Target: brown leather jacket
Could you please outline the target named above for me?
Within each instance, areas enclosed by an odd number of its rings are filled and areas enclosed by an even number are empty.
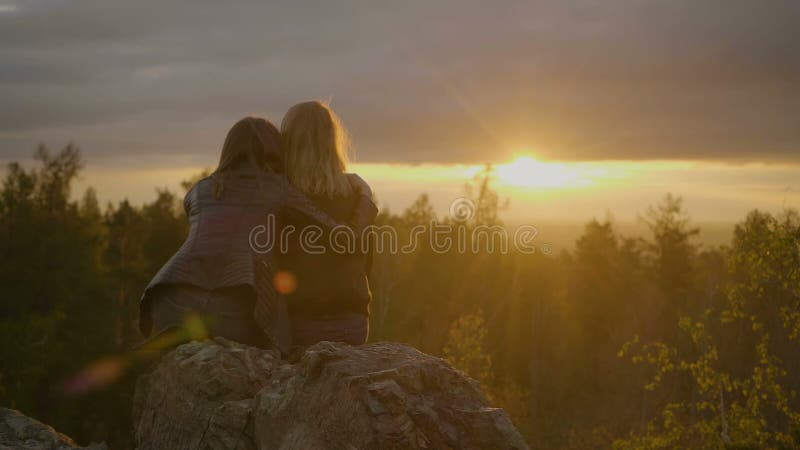
[[[271,334],[275,326],[277,295],[272,284],[275,265],[273,254],[276,249],[254,248],[251,244],[251,231],[258,226],[273,228],[273,219],[288,211],[299,213],[326,230],[344,224],[360,236],[364,228],[373,222],[377,212],[369,187],[358,176],[351,176],[351,181],[360,194],[357,203],[347,221],[336,221],[317,207],[313,202],[291,184],[284,175],[248,169],[242,169],[226,175],[223,196],[218,200],[214,194],[214,181],[209,177],[198,182],[185,196],[184,205],[190,224],[189,234],[182,246],[154,277],[145,290],[140,303],[140,329],[146,337],[151,330],[150,307],[151,296],[156,286],[186,284],[209,290],[238,286],[250,286],[256,293],[254,317],[267,334]]]

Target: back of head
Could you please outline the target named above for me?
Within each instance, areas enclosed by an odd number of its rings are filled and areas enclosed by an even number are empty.
[[[352,190],[345,174],[347,161],[348,136],[339,119],[330,107],[318,101],[311,101],[297,104],[288,110],[281,124],[281,132],[284,144],[284,164],[286,174],[292,183],[307,194],[329,197],[348,196]]]
[[[224,188],[224,179],[226,174],[233,170],[246,169],[254,169],[269,172],[281,170],[280,158],[281,148],[281,134],[273,124],[263,118],[247,117],[238,121],[228,132],[222,149],[218,166],[212,175],[215,182],[215,194],[217,198],[221,198]]]

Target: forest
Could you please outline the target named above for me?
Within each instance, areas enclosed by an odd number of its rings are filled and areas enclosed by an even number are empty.
[[[668,194],[640,214],[650,233],[646,238],[620,236],[613,221],[587,218],[584,231],[571,250],[555,254],[508,252],[437,252],[423,245],[409,254],[375,253],[370,283],[373,294],[369,341],[398,341],[443,358],[478,381],[494,404],[507,410],[533,449],[613,449],[787,449],[800,447],[800,249],[800,214],[789,209],[777,213],[754,210],[741,218],[728,245],[712,247],[698,243],[698,231],[678,196]],[[95,191],[71,192],[84,163],[78,148],[70,144],[56,153],[40,146],[32,166],[11,163],[4,170],[0,200],[0,403],[50,424],[83,444],[104,440],[113,448],[132,448],[130,411],[137,372],[144,369],[126,355],[142,339],[137,329],[138,299],[150,278],[181,244],[189,228],[181,204],[184,192],[158,191],[154,201],[138,206],[125,201],[101,206]],[[489,168],[465,186],[464,194],[478,206],[473,217],[458,226],[502,225],[504,202],[492,188],[492,174]],[[401,238],[417,225],[452,220],[438,215],[424,193],[408,209],[397,211],[381,210],[377,224],[394,226]]]

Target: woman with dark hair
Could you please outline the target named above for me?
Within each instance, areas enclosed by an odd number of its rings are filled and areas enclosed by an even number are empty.
[[[263,347],[273,345],[287,352],[289,344],[285,307],[273,286],[276,266],[270,252],[263,253],[254,249],[250,242],[252,230],[257,227],[274,226],[268,216],[293,211],[325,230],[346,224],[357,236],[373,220],[377,212],[369,187],[357,176],[348,177],[348,182],[358,195],[358,205],[346,219],[337,222],[321,210],[281,174],[281,137],[274,125],[261,118],[248,117],[236,123],[229,132],[224,143],[218,167],[211,176],[201,180],[188,192],[184,200],[184,208],[190,222],[190,233],[183,245],[156,275],[147,287],[140,303],[140,328],[144,336],[152,336],[148,343],[169,346],[199,336],[220,336],[251,345]]]
[[[367,276],[369,269],[369,255],[362,246],[354,246],[354,251],[344,251],[331,248],[324,252],[308,252],[303,250],[302,243],[295,239],[289,241],[288,249],[279,256],[280,269],[292,274],[296,280],[296,289],[286,297],[290,319],[293,345],[303,347],[323,340],[344,342],[354,345],[366,343],[368,335],[368,316],[371,297]],[[323,211],[338,219],[347,217],[359,208],[361,193],[353,189],[346,172],[348,145],[347,133],[334,111],[327,105],[317,101],[298,103],[285,114],[281,127],[284,143],[284,158],[287,175],[292,184],[309,196]],[[309,219],[290,214],[300,228]]]

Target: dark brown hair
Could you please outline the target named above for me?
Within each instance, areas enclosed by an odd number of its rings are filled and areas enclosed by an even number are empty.
[[[270,122],[262,118],[252,117],[247,117],[238,121],[229,131],[223,145],[218,166],[212,174],[212,178],[216,184],[214,192],[217,199],[221,198],[224,192],[224,179],[231,170],[240,169],[249,167],[269,172],[280,171],[281,136],[277,128]]]

